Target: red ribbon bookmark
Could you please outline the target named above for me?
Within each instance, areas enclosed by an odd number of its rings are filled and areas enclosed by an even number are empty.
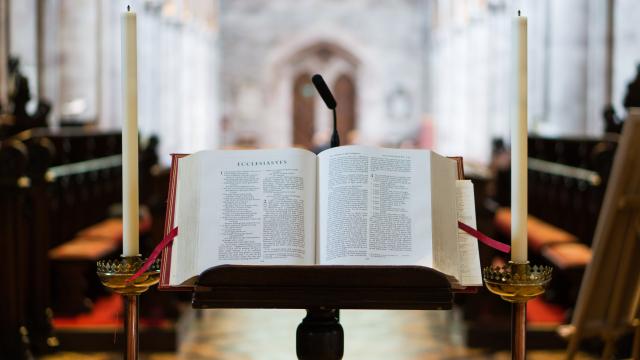
[[[489,237],[477,230],[459,221],[458,222],[458,228],[464,231],[470,235],[476,238],[481,242],[488,246],[497,250],[505,253],[509,253],[511,249],[509,245],[500,242]]]
[[[171,243],[178,234],[178,227],[174,227],[163,239],[154,249],[149,257],[142,266],[136,273],[126,280],[126,282],[130,282],[134,280],[140,276],[150,268],[160,254],[163,249]]]
[[[138,271],[132,276],[125,281],[127,282],[131,282],[140,276],[150,268],[160,254],[163,249],[171,243],[178,234],[178,227],[174,227],[154,249],[149,257]],[[495,240],[489,237],[475,229],[463,223],[458,221],[458,228],[476,238],[481,242],[490,247],[502,252],[509,253],[510,251],[510,246]]]

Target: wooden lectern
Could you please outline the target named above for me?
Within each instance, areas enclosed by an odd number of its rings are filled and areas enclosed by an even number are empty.
[[[298,327],[296,334],[296,350],[298,358],[304,360],[336,360],[342,358],[344,347],[344,333],[339,321],[339,309],[451,310],[454,291],[444,274],[429,268],[418,266],[311,266],[222,265],[209,268],[200,275],[195,286],[168,287],[171,252],[171,245],[163,251],[161,278],[158,289],[172,291],[192,291],[192,307],[201,309],[222,308],[307,309],[307,314]],[[165,235],[173,229],[174,207],[177,172],[177,159],[185,155],[173,155],[171,170],[165,229]],[[455,158],[458,162],[458,177],[463,178],[462,158]],[[456,291],[464,292],[475,291],[475,287]]]

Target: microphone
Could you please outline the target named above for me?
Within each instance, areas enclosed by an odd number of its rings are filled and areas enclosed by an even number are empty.
[[[329,109],[335,109],[337,105],[335,100],[321,75],[316,74],[312,77],[312,81],[319,94]]]
[[[335,147],[340,146],[340,142],[337,127],[337,121],[336,110],[337,104],[331,92],[320,74],[316,74],[312,76],[312,81],[316,89],[328,108],[333,110],[333,133],[332,133],[330,146],[331,148]]]

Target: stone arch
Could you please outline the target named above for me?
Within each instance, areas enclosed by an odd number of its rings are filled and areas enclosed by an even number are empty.
[[[267,59],[267,64],[264,70],[266,103],[267,107],[266,111],[271,132],[265,135],[264,145],[288,146],[295,143],[293,124],[294,100],[292,96],[295,80],[302,74],[310,74],[321,73],[329,86],[334,86],[340,76],[348,76],[354,91],[354,107],[353,114],[360,116],[364,114],[362,97],[367,95],[366,91],[377,91],[374,85],[368,87],[368,83],[376,84],[374,75],[375,71],[370,64],[375,64],[364,48],[357,42],[353,41],[344,33],[340,31],[334,34],[324,32],[320,35],[305,35],[289,40],[273,50]],[[330,130],[331,118],[331,113],[314,92],[314,128],[316,132],[326,133]],[[358,123],[354,121],[350,129],[357,127]],[[346,141],[346,134],[341,135]]]

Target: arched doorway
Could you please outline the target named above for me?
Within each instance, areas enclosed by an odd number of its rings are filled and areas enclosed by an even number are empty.
[[[357,117],[369,118],[370,108],[363,107],[364,99],[374,99],[379,92],[379,82],[368,53],[356,42],[343,32],[328,31],[321,34],[311,33],[303,35],[274,49],[267,59],[267,75],[265,88],[270,90],[265,96],[266,101],[265,114],[269,126],[262,136],[264,144],[283,146],[297,145],[317,147],[328,144],[332,129],[332,114],[324,104],[310,81],[310,75],[321,74],[331,89],[334,95],[344,109],[338,110],[342,129],[341,138],[345,144],[347,133],[354,128],[361,129],[361,124],[357,121]],[[346,95],[338,97],[336,86],[341,88],[340,92]],[[345,78],[338,82],[340,76]],[[309,91],[305,90],[307,83]]]
[[[293,119],[293,142],[294,146],[300,146],[309,149],[313,147],[312,140],[314,133],[314,92],[310,74],[306,73],[301,73],[295,77],[292,89]]]
[[[342,74],[337,79],[334,86],[334,90],[337,104],[338,129],[341,140],[341,144],[348,144],[354,139],[349,139],[350,133],[355,129],[357,120],[356,103],[356,89],[355,84],[351,76],[346,74]]]

